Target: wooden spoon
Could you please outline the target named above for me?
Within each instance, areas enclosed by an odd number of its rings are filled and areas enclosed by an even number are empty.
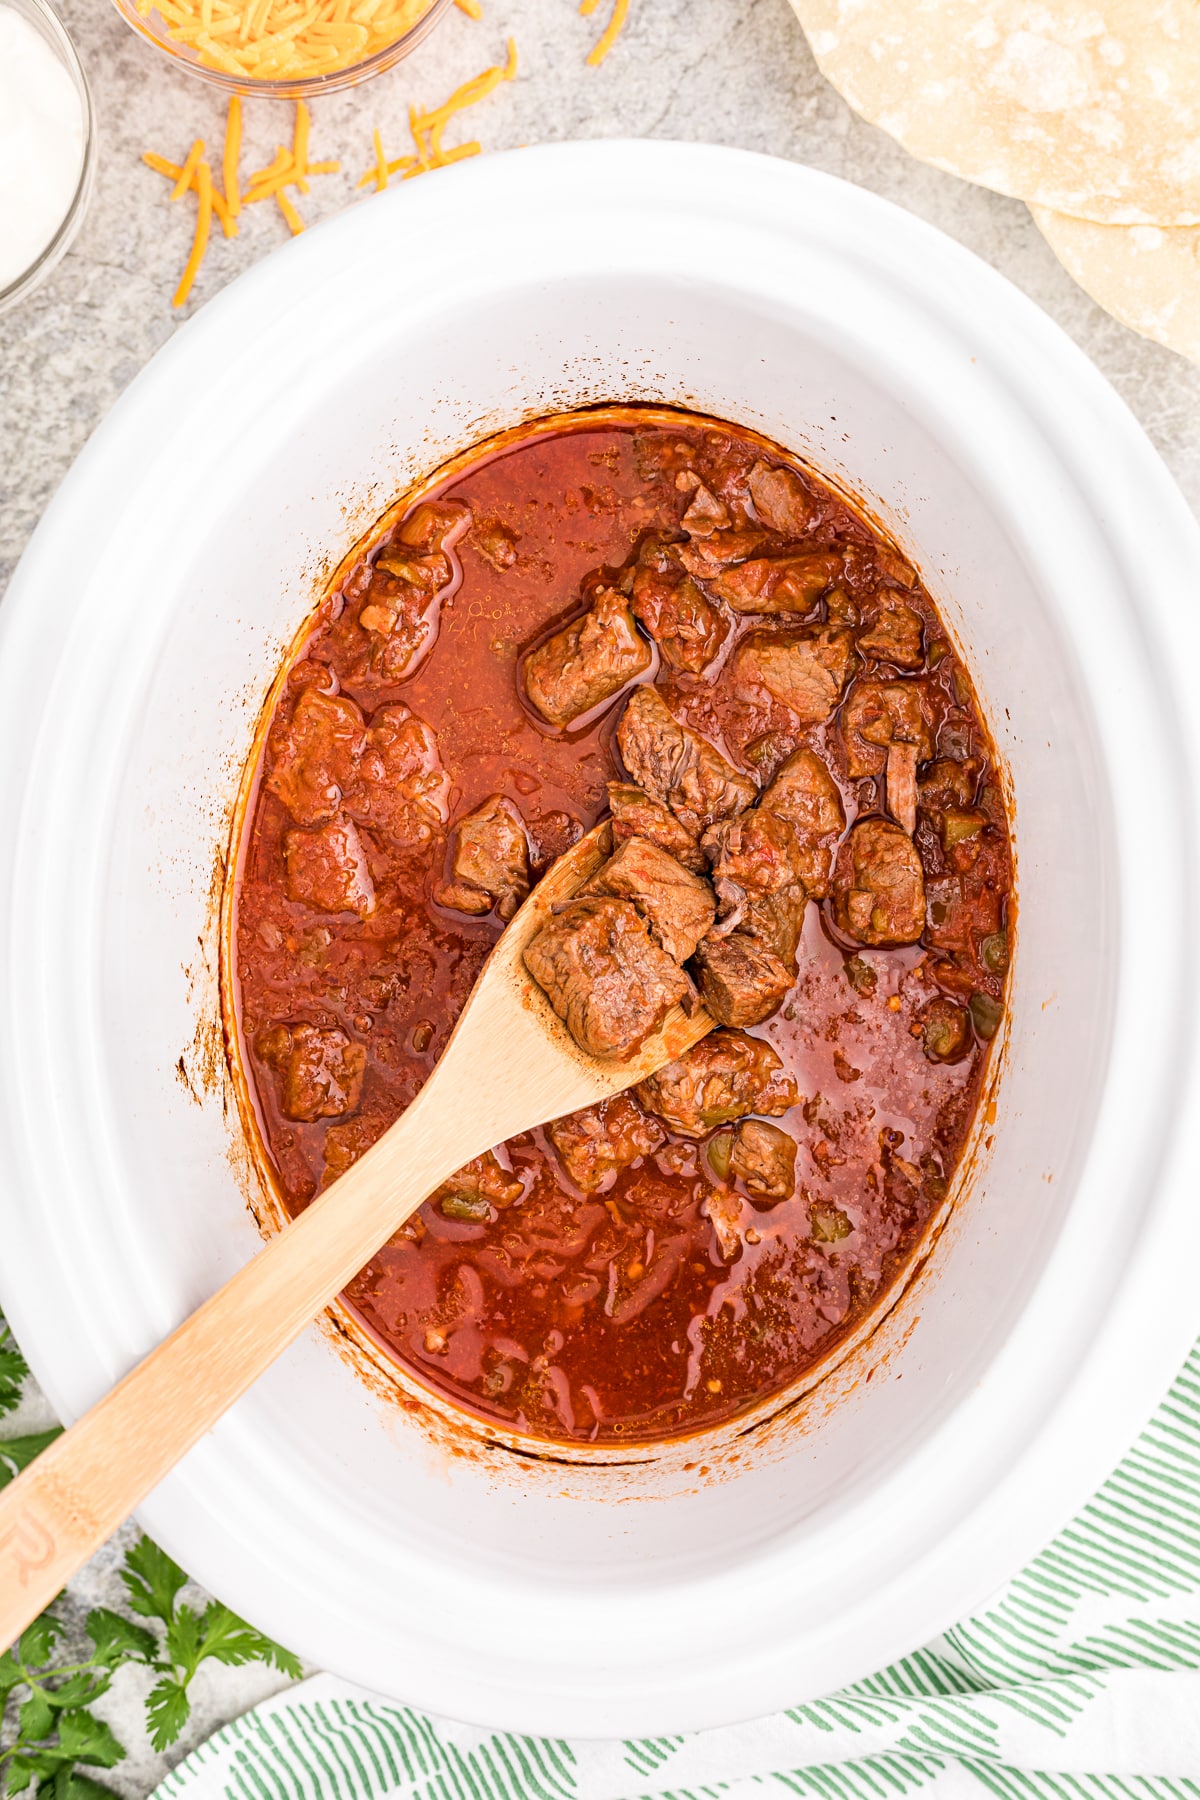
[[[611,827],[606,821],[560,858],[527,900],[494,947],[440,1060],[416,1099],[375,1145],[47,1450],[0,1495],[0,1647],[10,1644],[163,1477],[445,1179],[478,1154],[521,1132],[616,1094],[684,1053],[711,1029],[713,1021],[701,1009],[687,1017],[678,1006],[636,1056],[624,1062],[604,1063],[580,1051],[523,965],[522,951],[552,912],[591,876],[611,852]]]

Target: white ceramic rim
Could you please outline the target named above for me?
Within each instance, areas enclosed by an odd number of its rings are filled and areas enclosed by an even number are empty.
[[[33,607],[65,553],[119,515],[131,483],[152,476],[191,396],[199,400],[230,347],[276,331],[290,301],[371,234],[397,206],[427,234],[488,207],[545,217],[591,193],[624,193],[635,224],[637,195],[689,194],[689,207],[715,224],[742,216],[750,190],[773,210],[779,236],[813,234],[922,294],[932,316],[970,322],[972,339],[1062,458],[1089,503],[1106,506],[1109,539],[1146,572],[1143,625],[1183,768],[1200,769],[1197,720],[1183,678],[1200,649],[1195,615],[1184,606],[1200,563],[1200,531],[1152,446],[1114,392],[1058,328],[1010,284],[949,239],[874,196],[803,168],[739,152],[661,143],[549,146],[460,167],[350,213],[288,246],[227,289],[154,360],[93,437],[40,526],[0,617],[0,734],[15,778],[1,801],[13,848],[0,931],[10,969],[53,952],[37,938],[36,903],[20,882],[43,824],[29,787],[29,767],[39,766],[38,806],[54,804],[53,732],[45,728],[45,630]],[[584,1734],[675,1729],[754,1715],[861,1675],[942,1629],[1021,1565],[1078,1506],[1121,1454],[1186,1355],[1196,1329],[1192,1276],[1200,1229],[1188,1164],[1186,1122],[1197,1115],[1195,1057],[1177,1067],[1174,1132],[1166,1138],[1141,1241],[1132,1246],[1102,1336],[1085,1337],[1078,1364],[1061,1367],[1024,1444],[1014,1444],[1008,1474],[988,1495],[975,1494],[919,1561],[901,1569],[865,1603],[729,1663],[714,1642],[709,1669],[668,1666],[634,1698],[623,1692],[618,1674],[589,1693],[529,1694],[497,1667],[492,1681],[466,1681],[453,1710],[517,1727]],[[62,1243],[36,1153],[39,1136],[60,1132],[55,1070],[31,1052],[22,1020],[8,1000],[0,1014],[0,1131],[15,1178],[0,1197],[0,1227],[6,1242],[0,1297],[50,1398],[65,1418],[77,1414],[106,1379],[104,1350],[71,1332],[58,1315],[59,1257],[81,1264],[95,1246]],[[207,1583],[302,1652],[323,1641],[301,1582],[289,1589],[278,1560],[296,1552],[281,1528],[277,1545],[245,1527],[248,1490],[234,1416],[139,1514],[145,1526]],[[753,1610],[787,1575],[765,1545],[735,1582],[709,1583],[713,1606],[733,1602]],[[983,1387],[1003,1383],[1005,1363],[1022,1356],[1048,1301],[1040,1292]],[[378,1667],[366,1642],[358,1654],[343,1633],[340,1670],[369,1685]],[[1183,893],[1194,892],[1196,783],[1190,817],[1181,822]],[[1196,960],[1192,951],[1173,968],[1177,1004],[1196,1010]],[[407,1698],[447,1711],[447,1696],[412,1668]],[[925,1482],[949,1440],[939,1431],[919,1453]],[[89,1021],[80,1017],[77,1065],[89,1064]],[[898,1500],[917,1472],[907,1468],[888,1480]],[[28,990],[27,970],[4,991]]]

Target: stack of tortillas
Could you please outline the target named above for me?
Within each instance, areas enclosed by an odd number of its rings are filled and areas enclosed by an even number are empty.
[[[924,161],[1026,202],[1044,236],[1073,278],[1113,315],[1136,330],[1200,362],[1200,0],[792,0],[820,68],[853,108]]]

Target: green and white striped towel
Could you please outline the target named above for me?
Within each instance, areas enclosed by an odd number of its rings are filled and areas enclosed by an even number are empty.
[[[221,1730],[162,1784],[153,1800],[514,1800],[747,1800],[753,1783],[820,1800],[896,1800],[920,1792],[931,1800],[1004,1796],[1008,1800],[1200,1800],[1200,1344],[1148,1428],[1084,1511],[984,1610],[901,1662],[826,1698],[749,1724],[656,1740],[566,1742],[492,1731],[413,1711],[323,1675],[307,1681]]]

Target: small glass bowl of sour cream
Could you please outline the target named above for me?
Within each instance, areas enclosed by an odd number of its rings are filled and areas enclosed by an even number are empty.
[[[45,0],[0,0],[0,314],[27,296],[65,254],[84,217],[93,187],[95,164],[94,108],[82,65],[65,28]]]

